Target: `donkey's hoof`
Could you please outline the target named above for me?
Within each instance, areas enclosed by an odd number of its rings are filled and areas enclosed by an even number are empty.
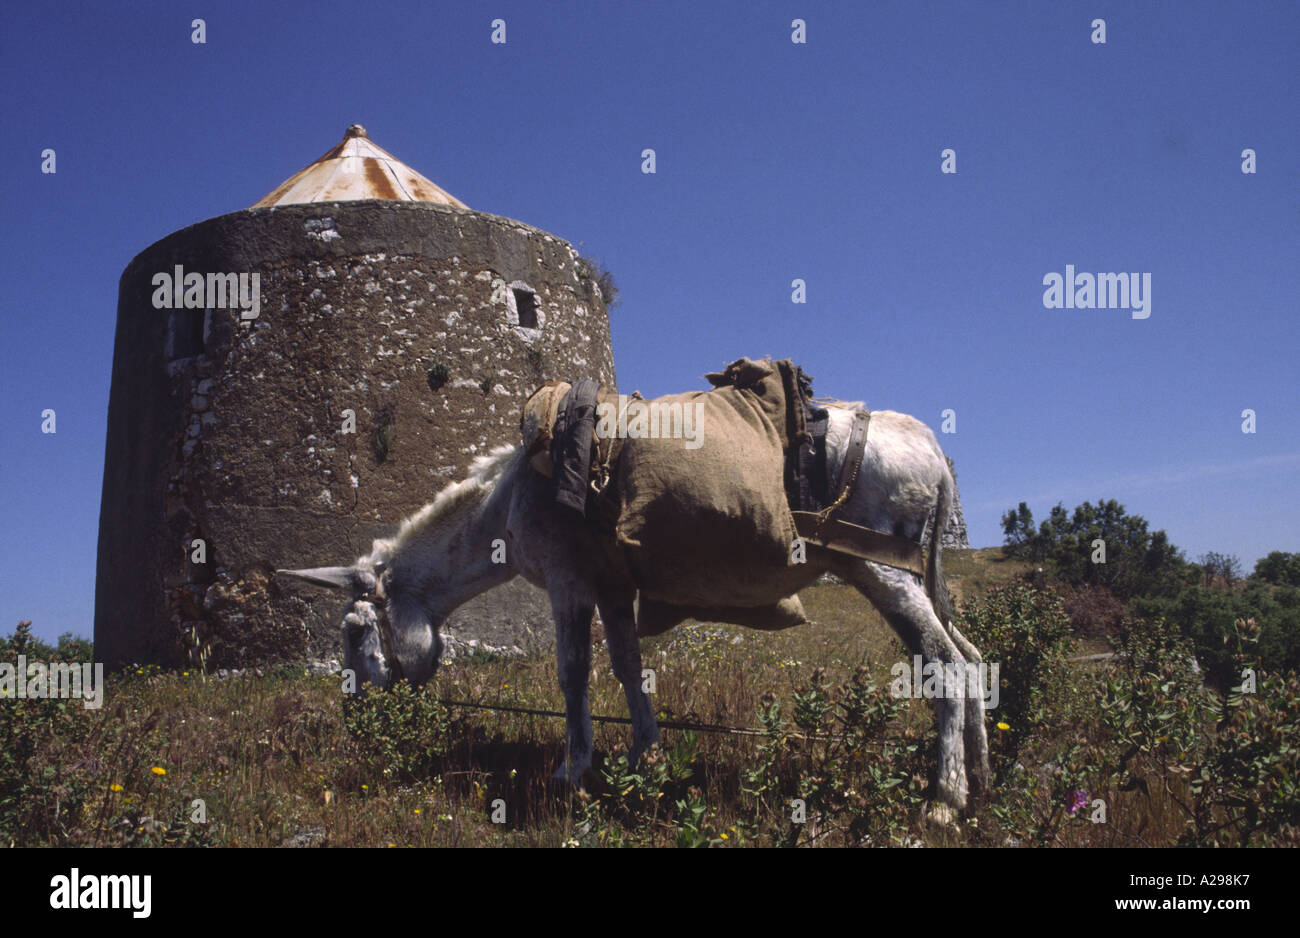
[[[642,756],[653,749],[657,749],[659,743],[659,739],[656,733],[654,737],[643,743],[634,743],[628,753],[627,759],[629,768],[634,769],[639,765]]]
[[[566,783],[578,788],[582,788],[582,778],[591,766],[590,759],[585,763],[563,763],[556,768],[550,777],[555,780]]]
[[[927,802],[922,811],[922,822],[940,828],[954,829],[958,827],[958,812],[951,806],[942,802]]]

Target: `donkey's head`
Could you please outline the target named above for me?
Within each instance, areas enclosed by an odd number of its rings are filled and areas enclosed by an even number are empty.
[[[342,626],[343,668],[355,673],[358,692],[363,692],[366,683],[382,688],[386,687],[393,675],[387,656],[383,653],[384,640],[382,636],[387,626],[385,610],[382,605],[365,599],[354,599],[345,610]]]
[[[467,478],[444,487],[434,500],[404,520],[393,538],[374,540],[371,552],[348,566],[276,571],[282,575],[344,592],[351,598],[343,622],[344,663],[359,679],[383,687],[402,677],[419,686],[435,673],[444,648],[438,628],[455,609],[478,594],[513,577],[517,571],[505,558],[500,538],[507,525],[511,487],[502,483],[523,467],[530,475],[522,447],[500,446],[474,460]]]
[[[384,689],[391,681],[406,677],[416,683],[424,683],[436,668],[443,646],[436,630],[425,628],[393,628],[393,622],[404,627],[412,617],[424,625],[428,618],[418,614],[411,616],[406,608],[408,597],[392,595],[388,568],[393,546],[390,540],[375,540],[370,553],[349,566],[327,567],[296,570],[277,570],[277,574],[344,592],[351,597],[342,619],[343,668],[355,674],[359,691],[368,683]]]

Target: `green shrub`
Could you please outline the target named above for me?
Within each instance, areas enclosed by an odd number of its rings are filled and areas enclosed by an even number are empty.
[[[919,732],[894,728],[909,702],[895,698],[875,683],[868,668],[860,666],[846,684],[830,688],[821,669],[793,692],[793,717],[798,733],[787,731],[779,700],[771,693],[764,695],[758,713],[766,734],[757,762],[742,773],[742,795],[748,803],[748,815],[742,822],[746,835],[771,845],[792,846],[807,844],[889,845],[902,843],[927,790],[926,748]],[[802,804],[797,813],[793,806],[796,799]]]
[[[995,777],[1004,779],[1024,743],[1033,733],[1061,721],[1068,698],[1068,666],[1065,659],[1073,649],[1070,621],[1060,597],[1050,588],[1040,589],[1024,581],[994,588],[980,600],[963,606],[959,612],[960,630],[981,652],[984,662],[999,668],[999,702],[992,714],[997,729],[991,733],[990,749]]]
[[[379,408],[376,414],[375,423],[372,439],[372,447],[377,463],[383,463],[388,458],[395,435],[396,409],[392,403],[386,403]]]
[[[1300,681],[1293,672],[1285,676],[1266,674],[1260,678],[1255,694],[1238,694],[1239,705],[1230,709],[1204,762],[1197,769],[1191,783],[1197,796],[1196,811],[1182,842],[1203,845],[1253,844],[1294,846],[1300,844]]]
[[[1125,655],[1105,679],[1102,703],[1103,724],[1109,732],[1116,757],[1108,769],[1121,791],[1140,791],[1145,799],[1164,792],[1183,815],[1184,830],[1178,841],[1183,846],[1296,845],[1300,840],[1300,682],[1294,673],[1283,676],[1262,671],[1256,650],[1261,628],[1252,620],[1237,620],[1225,638],[1236,683],[1222,694],[1204,693],[1188,662],[1189,641],[1162,623],[1135,622],[1125,638]]]
[[[82,699],[0,699],[0,845],[45,843],[62,829],[76,824],[90,795],[91,781],[75,766],[57,766],[45,758],[48,750],[83,740],[92,729]],[[81,661],[89,651],[89,643],[82,644],[67,634],[60,637],[57,649],[31,636],[31,622],[20,622],[12,636],[0,640],[0,660],[16,667],[20,654],[33,661],[62,661],[61,650]]]
[[[698,787],[690,784],[695,775],[699,744],[698,733],[685,733],[675,745],[665,749],[657,745],[641,755],[635,768],[630,767],[626,745],[618,743],[599,767],[601,786],[583,804],[580,834],[592,846],[633,846],[654,844],[656,832],[670,831],[678,847],[704,847],[723,843],[724,839],[712,831],[711,813]]]
[[[428,372],[427,378],[428,384],[431,390],[436,391],[440,390],[447,382],[450,378],[451,374],[450,368],[445,363],[438,361],[431,366]]]
[[[1044,564],[1052,574],[1074,585],[1088,584],[1104,586],[1121,598],[1162,593],[1177,589],[1187,563],[1163,531],[1149,532],[1147,519],[1129,513],[1112,498],[1094,505],[1086,501],[1069,513],[1061,503],[1053,507],[1048,518],[1034,532],[1032,514],[1024,502],[1002,517],[1006,552],[1011,556]],[[1093,562],[1094,543],[1100,539],[1105,545],[1105,562]]]
[[[1271,584],[1295,587],[1300,587],[1300,553],[1292,553],[1275,551],[1257,561],[1255,569],[1251,575],[1251,579],[1257,579]]]
[[[1164,618],[1193,642],[1195,655],[1207,672],[1209,681],[1222,691],[1236,682],[1235,653],[1230,647],[1235,635],[1234,622],[1254,619],[1261,629],[1256,649],[1265,669],[1277,672],[1300,669],[1300,590],[1289,587],[1275,587],[1253,579],[1244,590],[1210,589],[1199,584],[1185,587],[1174,595],[1135,599],[1131,605],[1134,615],[1150,619]]]
[[[459,729],[448,709],[423,688],[416,688],[403,679],[386,690],[370,688],[364,696],[350,697],[345,700],[344,723],[354,742],[360,761],[368,768],[388,778],[410,779],[427,776],[447,753]]]

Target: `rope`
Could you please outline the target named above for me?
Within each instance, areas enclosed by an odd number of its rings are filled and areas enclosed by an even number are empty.
[[[762,728],[740,727],[675,720],[657,720],[657,725],[662,729],[670,729],[747,736],[765,736],[769,733]],[[443,705],[488,711],[515,713],[528,715],[563,718],[567,715],[562,712],[530,708],[483,704],[439,698],[438,702]],[[785,738],[819,741],[840,741],[843,737],[835,735],[808,735],[788,732],[782,734]],[[631,718],[596,715],[591,715],[591,720],[597,723],[632,724]]]

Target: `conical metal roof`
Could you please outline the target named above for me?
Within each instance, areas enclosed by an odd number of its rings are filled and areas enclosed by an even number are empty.
[[[306,203],[374,199],[431,202],[468,210],[466,205],[371,141],[364,127],[355,123],[348,128],[342,142],[317,160],[284,182],[252,206],[254,208]]]

